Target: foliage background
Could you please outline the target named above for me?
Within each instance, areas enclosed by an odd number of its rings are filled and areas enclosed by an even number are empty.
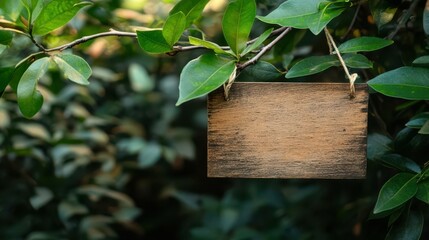
[[[173,106],[178,96],[178,76],[184,65],[202,52],[182,52],[175,56],[150,56],[143,53],[134,39],[110,37],[96,40],[79,46],[73,50],[88,60],[94,71],[89,87],[82,87],[64,80],[59,72],[52,70],[41,82],[45,103],[41,112],[32,120],[24,119],[17,108],[15,95],[10,91],[0,100],[0,239],[287,239],[383,239],[388,230],[387,219],[369,219],[381,185],[396,172],[369,161],[367,180],[278,180],[206,179],[206,114],[204,98],[177,107]],[[44,40],[50,47],[84,36],[113,28],[126,30],[135,27],[160,27],[175,1],[135,0],[110,0],[106,1],[94,1],[94,5],[81,12],[69,25],[47,36]],[[372,70],[360,72],[363,82],[384,71],[408,64],[416,57],[427,53],[427,39],[422,29],[422,11],[414,11],[413,16],[395,36],[395,44],[385,49],[366,55],[376,64]],[[412,102],[371,94],[369,133],[380,137],[386,144],[401,131],[409,140],[418,135],[413,130],[404,128],[404,124],[417,113],[429,110],[426,101]],[[399,8],[392,23],[378,29],[367,6],[362,4],[352,29],[347,32],[356,9],[350,10],[330,24],[337,39],[366,35],[383,37],[394,31],[403,11],[409,8],[411,1],[390,1],[392,5]],[[292,55],[295,60],[309,55],[326,54],[328,50],[323,35],[317,36],[301,30],[294,30],[265,59],[284,69]],[[225,2],[212,0],[197,24],[216,42],[223,42],[220,25]],[[429,142],[427,137],[418,136],[414,141],[396,138],[393,150],[411,158],[422,164],[427,161]],[[0,58],[1,66],[13,65],[28,54],[27,50],[32,44],[27,38],[19,38]],[[341,69],[335,68],[316,76],[318,81],[345,81]],[[266,15],[282,1],[258,1],[258,15]],[[369,141],[369,151],[384,151],[382,145]],[[262,33],[266,25],[257,22],[252,37]],[[429,229],[425,228],[421,239],[429,238]],[[417,204],[427,219],[428,210]],[[425,4],[421,1],[417,9],[423,9]],[[315,81],[310,77],[298,81]]]

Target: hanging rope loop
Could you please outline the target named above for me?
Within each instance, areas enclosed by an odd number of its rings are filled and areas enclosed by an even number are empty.
[[[332,36],[329,32],[329,31],[325,26],[324,30],[327,40],[330,52],[330,54],[336,54],[343,68],[350,83],[350,98],[354,98],[355,96],[355,86],[354,84],[357,78],[358,78],[358,74],[356,73],[350,74],[350,73],[346,65],[344,60],[341,55]]]

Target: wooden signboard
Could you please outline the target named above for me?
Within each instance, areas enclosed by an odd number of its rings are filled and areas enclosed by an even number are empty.
[[[244,83],[236,82],[229,92],[230,100],[225,102],[223,90],[218,90],[209,95],[208,106],[208,177],[270,178],[308,178],[331,179],[357,179],[364,178],[366,173],[367,108],[368,104],[368,94],[366,84],[356,84],[356,96],[351,100],[349,96],[349,83]]]

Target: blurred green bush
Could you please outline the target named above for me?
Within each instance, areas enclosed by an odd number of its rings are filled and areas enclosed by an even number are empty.
[[[0,239],[14,240],[81,239],[296,239],[383,239],[387,231],[387,220],[369,219],[380,187],[393,171],[378,168],[373,162],[369,162],[368,180],[362,181],[206,179],[206,112],[204,99],[190,102],[178,108],[174,107],[178,94],[178,75],[183,66],[198,54],[191,51],[174,57],[166,56],[153,57],[143,53],[134,40],[110,37],[83,44],[77,50],[89,61],[94,71],[88,88],[64,81],[60,73],[53,70],[39,83],[46,100],[42,110],[33,120],[24,119],[18,110],[14,93],[8,90],[0,101]],[[99,1],[75,18],[67,27],[44,39],[52,47],[83,36],[114,28],[125,29],[142,26],[159,27],[175,1],[137,0]],[[417,111],[428,110],[427,103],[419,102],[412,104],[374,94],[371,98],[370,131],[395,136],[403,127],[404,122]],[[290,55],[305,55],[310,48],[315,52],[327,50],[321,47],[324,38],[295,30],[267,57],[270,62],[283,62],[286,67],[292,59]],[[422,52],[426,44],[422,33],[410,31],[401,34],[397,46],[371,57],[387,67],[399,66]],[[210,38],[222,40],[220,33],[220,22],[225,1],[212,1],[198,25],[208,33]],[[33,44],[25,38],[20,39],[3,53],[0,60],[1,67],[13,65],[29,53],[22,50]],[[351,34],[377,34],[376,26],[366,20],[370,9],[362,9]],[[346,33],[353,11],[333,23],[337,36]],[[259,1],[258,14],[264,15],[282,1]],[[321,75],[321,82],[339,77],[338,71],[334,70]],[[264,31],[260,24],[255,30],[255,35]],[[423,158],[427,159],[427,150],[422,150]]]

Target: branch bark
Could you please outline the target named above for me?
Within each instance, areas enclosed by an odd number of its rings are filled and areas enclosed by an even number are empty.
[[[244,69],[250,65],[254,64],[267,52],[277,43],[289,32],[291,31],[291,28],[289,27],[283,27],[279,29],[281,33],[271,42],[260,50],[259,53],[249,60],[237,66],[238,70]]]

